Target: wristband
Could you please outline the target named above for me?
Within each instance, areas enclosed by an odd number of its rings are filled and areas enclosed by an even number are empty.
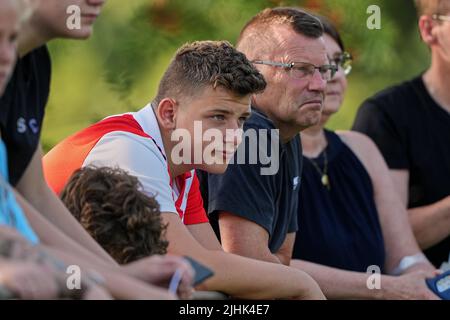
[[[428,262],[428,261],[424,254],[420,252],[414,255],[408,256],[403,257],[398,265],[391,273],[393,275],[397,276],[403,274],[406,270],[415,265],[422,262]]]

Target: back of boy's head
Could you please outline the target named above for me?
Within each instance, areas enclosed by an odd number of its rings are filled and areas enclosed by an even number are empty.
[[[155,199],[147,196],[139,190],[141,186],[137,178],[129,175],[121,169],[104,167],[100,168],[86,167],[76,171],[69,180],[61,194],[61,199],[73,215],[96,241],[120,264],[128,263],[153,254],[166,254],[168,242],[164,239],[166,227],[162,222],[159,209],[159,205]]]

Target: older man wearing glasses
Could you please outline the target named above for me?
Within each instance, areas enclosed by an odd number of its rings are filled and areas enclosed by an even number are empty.
[[[382,153],[390,169],[390,174],[401,197],[404,206],[408,208],[410,221],[419,244],[432,263],[437,267],[449,259],[450,243],[450,41],[450,0],[416,0],[419,17],[419,28],[422,39],[431,51],[431,65],[426,72],[411,80],[385,90],[364,102],[358,113],[353,129],[367,134],[375,141]]]
[[[244,139],[235,156],[234,161],[223,175],[210,175],[202,180],[205,202],[208,206],[210,220],[220,237],[222,245],[226,251],[260,260],[281,264],[290,265],[295,236],[297,229],[297,214],[302,165],[301,148],[299,132],[319,122],[323,108],[324,94],[327,82],[333,77],[338,67],[329,63],[323,38],[323,27],[318,19],[301,10],[289,8],[276,8],[264,10],[251,19],[241,32],[237,46],[255,64],[266,79],[267,85],[265,92],[252,96],[252,115],[244,125],[245,135],[250,139]],[[278,161],[277,169],[270,172],[263,170],[271,160]],[[245,154],[245,159],[240,158],[241,154]],[[257,141],[250,138],[257,136]]]

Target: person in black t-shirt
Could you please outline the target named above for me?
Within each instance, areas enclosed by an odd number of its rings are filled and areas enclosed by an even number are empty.
[[[277,253],[285,241],[286,235],[297,230],[297,220],[296,209],[298,205],[298,191],[300,187],[300,179],[302,163],[299,151],[301,147],[299,136],[286,143],[279,142],[280,138],[275,129],[274,123],[265,115],[257,109],[253,107],[252,116],[244,123],[244,129],[246,136],[250,137],[254,131],[256,139],[252,141],[245,138],[234,157],[235,163],[229,165],[227,171],[222,175],[201,173],[202,182],[207,183],[209,196],[208,207],[210,221],[216,233],[220,239],[220,230],[224,230],[224,226],[223,213],[217,211],[226,211],[253,222],[268,231],[269,236],[268,249],[273,253]],[[267,151],[267,156],[262,156],[269,161],[261,160],[254,164],[250,163],[253,154],[263,155]],[[237,163],[241,151],[248,163]],[[267,130],[267,137],[258,134],[258,130]],[[265,170],[273,170],[276,174],[263,174]],[[257,145],[257,151],[252,151],[253,143]],[[227,239],[222,238],[222,244],[229,243]],[[271,145],[279,147],[270,150]],[[281,259],[286,262],[287,257]],[[245,228],[245,224],[240,227]]]
[[[5,144],[8,150],[8,161],[10,181],[12,185],[18,188],[25,197],[26,191],[21,189],[18,184],[30,163],[39,144],[41,127],[43,120],[45,107],[49,93],[50,77],[50,58],[47,49],[43,46],[26,55],[18,60],[10,81],[7,87],[4,95],[0,100],[0,127]],[[27,176],[22,180],[26,185]]]
[[[291,259],[297,224],[298,194],[301,182],[301,149],[299,138],[299,131],[317,123],[320,119],[327,80],[332,77],[336,67],[329,65],[324,44],[322,39],[323,31],[321,24],[315,17],[298,9],[286,8],[274,8],[263,11],[250,20],[241,32],[237,48],[248,56],[264,75],[268,85],[264,92],[253,96],[252,103],[254,109],[253,114],[244,127],[245,132],[255,130],[256,135],[270,129],[278,129],[280,134],[266,134],[267,145],[276,142],[280,147],[272,152],[268,157],[278,163],[276,171],[266,175],[262,171],[265,167],[266,159],[261,158],[261,146],[259,138],[253,145],[244,143],[239,148],[245,148],[243,154],[247,155],[245,165],[239,162],[239,150],[224,175],[209,175],[208,184],[208,211],[212,221],[217,220],[223,247],[226,251],[261,260],[289,265]],[[257,156],[257,162],[252,164],[249,159],[252,154]]]
[[[409,209],[410,221],[419,244],[432,263],[437,267],[449,259],[450,249],[450,79],[450,2],[446,0],[431,1],[427,0],[418,0],[419,27],[422,38],[431,50],[431,66],[425,73],[412,80],[385,90],[366,100],[359,109],[353,128],[370,136],[380,149],[390,169],[391,176],[404,203]]]

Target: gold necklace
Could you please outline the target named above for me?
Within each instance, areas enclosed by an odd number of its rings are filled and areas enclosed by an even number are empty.
[[[322,171],[319,166],[315,161],[310,158],[307,158],[315,168],[321,177],[321,184],[329,190],[331,189],[330,183],[328,175],[328,159],[326,149],[326,147],[323,152],[324,160],[324,168]]]

